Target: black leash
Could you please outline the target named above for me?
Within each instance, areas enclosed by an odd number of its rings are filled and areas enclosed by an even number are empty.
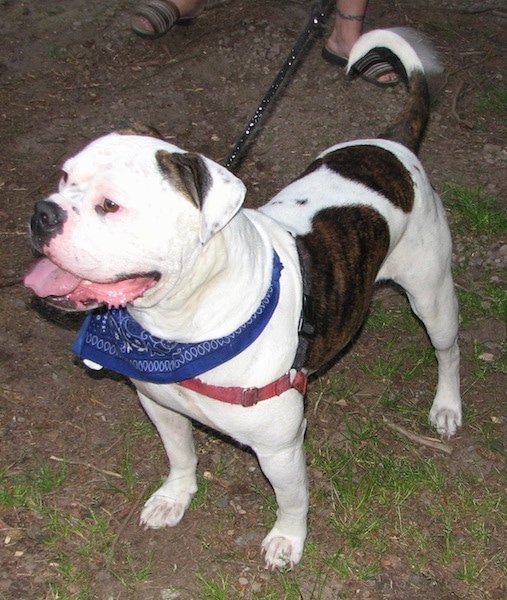
[[[227,158],[224,163],[224,167],[231,168],[232,164],[237,161],[247,140],[251,140],[253,130],[265,116],[268,108],[289,74],[292,72],[305,47],[317,31],[321,31],[328,15],[331,5],[334,5],[334,0],[319,0],[313,5],[310,17],[308,21],[280,70],[274,79],[269,89],[251,118],[248,124]]]

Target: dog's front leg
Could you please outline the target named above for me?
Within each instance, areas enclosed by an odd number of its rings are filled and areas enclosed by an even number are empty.
[[[196,473],[197,459],[193,442],[191,420],[167,408],[163,407],[146,396],[139,392],[139,398],[144,408],[157,429],[161,438],[170,463],[170,473],[163,485],[148,499],[141,514],[140,523],[147,528],[158,528],[177,525],[188,507],[193,496],[197,490]]]
[[[263,541],[262,546],[267,567],[271,569],[288,567],[292,567],[300,561],[307,532],[307,516],[309,500],[305,453],[303,445],[306,421],[304,419],[290,444],[280,447],[274,431],[271,448],[259,446],[253,448],[257,455],[261,468],[273,487],[278,505],[277,518],[275,524]]]

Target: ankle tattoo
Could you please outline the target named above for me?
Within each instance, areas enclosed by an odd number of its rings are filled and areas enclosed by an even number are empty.
[[[336,12],[337,12],[340,18],[347,20],[356,21],[360,21],[360,22],[364,21],[365,16],[363,15],[349,15],[345,14],[342,12],[337,8],[336,7]]]

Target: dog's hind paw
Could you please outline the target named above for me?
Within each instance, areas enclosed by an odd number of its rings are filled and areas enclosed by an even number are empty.
[[[272,536],[270,532],[264,540],[262,544],[262,548],[267,568],[271,570],[292,568],[301,560],[303,549],[303,544],[299,539],[282,536]]]
[[[452,409],[454,408],[437,407],[433,406],[429,415],[429,422],[435,427],[443,439],[448,439],[454,435],[462,423],[461,408]]]
[[[182,518],[190,502],[192,496],[188,495],[186,501],[177,501],[173,498],[155,492],[148,500],[145,504],[140,516],[140,524],[146,529],[150,528],[155,529],[166,527],[172,527],[178,524]]]

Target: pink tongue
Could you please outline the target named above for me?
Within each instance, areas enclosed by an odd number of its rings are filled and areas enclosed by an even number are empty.
[[[145,291],[155,285],[157,278],[153,275],[140,275],[109,283],[99,283],[81,279],[62,269],[46,257],[38,260],[25,277],[24,282],[25,286],[29,288],[39,297],[66,300],[68,305],[75,309],[88,310],[92,303],[105,304],[110,308],[124,306],[143,295]]]
[[[69,294],[79,286],[81,279],[62,269],[46,258],[42,258],[38,260],[25,277],[24,282],[25,286],[31,289],[37,295],[44,298],[50,296],[64,296]]]

